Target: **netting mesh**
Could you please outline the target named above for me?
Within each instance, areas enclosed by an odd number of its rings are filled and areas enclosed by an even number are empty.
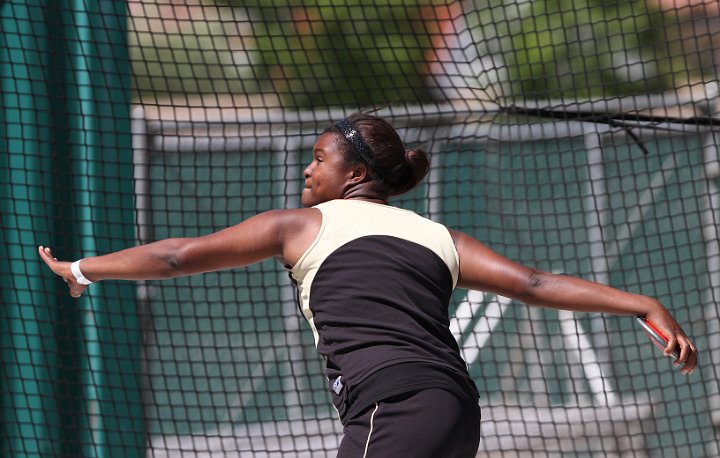
[[[567,273],[655,297],[665,303],[700,348],[700,369],[688,378],[677,373],[630,318],[539,309],[482,292],[455,291],[450,307],[451,327],[478,388],[483,413],[479,456],[717,456],[720,418],[720,250],[718,238],[720,220],[717,53],[720,36],[720,7],[704,1],[497,0],[450,2],[421,0],[331,1],[233,1],[153,0],[82,2],[19,0],[0,3],[0,193],[0,239],[2,384],[0,442],[3,456],[195,456],[312,457],[335,456],[341,433],[309,328],[297,310],[288,274],[272,259],[247,268],[159,282],[102,282],[76,302],[37,260],[35,245],[51,245],[59,258],[74,259],[169,237],[191,237],[219,230],[264,210],[298,207],[303,173],[319,131],[356,110],[372,108],[395,125],[408,146],[421,146],[433,156],[431,172],[421,186],[391,202],[470,234],[511,259],[547,271]]]

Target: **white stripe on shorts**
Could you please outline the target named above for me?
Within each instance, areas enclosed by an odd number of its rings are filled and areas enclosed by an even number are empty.
[[[377,412],[379,405],[380,404],[376,403],[370,421],[370,427],[367,439],[363,456],[363,458],[366,458],[372,433],[373,433],[374,423],[374,417],[376,412]]]

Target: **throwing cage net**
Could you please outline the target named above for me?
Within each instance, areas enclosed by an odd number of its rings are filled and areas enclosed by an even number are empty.
[[[59,259],[75,259],[168,237],[192,237],[219,230],[267,209],[298,207],[303,172],[318,132],[353,112],[368,108],[391,121],[409,146],[421,146],[432,154],[432,171],[417,189],[390,202],[472,235],[509,258],[543,270],[567,273],[661,299],[700,348],[700,368],[686,378],[649,342],[631,318],[540,309],[481,292],[456,291],[449,312],[451,327],[480,392],[482,420],[479,456],[717,456],[720,419],[720,260],[719,65],[720,11],[712,1],[503,0],[447,2],[422,0],[332,1],[237,1],[151,0],[83,2],[19,0],[0,3],[0,193],[1,355],[2,456],[305,457],[335,456],[341,433],[309,328],[296,309],[288,274],[273,260],[246,268],[159,282],[102,282],[77,301],[37,258],[36,245],[52,246]]]

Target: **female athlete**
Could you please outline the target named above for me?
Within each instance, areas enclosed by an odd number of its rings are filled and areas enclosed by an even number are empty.
[[[221,231],[201,237],[168,239],[71,263],[55,259],[50,248],[39,246],[39,254],[49,267],[67,283],[72,297],[79,297],[90,283],[108,279],[147,280],[170,278],[245,266],[274,256],[290,271],[299,293],[299,305],[314,334],[317,351],[325,357],[328,389],[345,430],[337,457],[475,457],[479,442],[480,420],[477,391],[449,328],[448,306],[454,287],[488,291],[533,305],[575,311],[645,316],[669,338],[666,354],[678,346],[681,355],[675,362],[689,375],[697,365],[697,349],[663,305],[654,299],[581,279],[539,271],[506,259],[469,235],[449,229],[409,211],[387,205],[388,198],[410,190],[427,174],[430,164],[424,150],[406,150],[396,130],[382,118],[360,112],[323,131],[314,145],[312,161],[304,171],[303,208],[264,212]]]

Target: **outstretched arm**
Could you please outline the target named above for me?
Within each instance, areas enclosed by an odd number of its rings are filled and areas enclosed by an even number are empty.
[[[248,265],[271,257],[294,258],[302,247],[303,236],[306,240],[312,235],[313,223],[317,220],[310,209],[276,210],[259,214],[236,225],[209,235],[193,238],[171,238],[95,257],[84,258],[80,265],[83,275],[93,282],[107,279],[140,280],[160,279],[190,275]],[[78,284],[70,268],[71,263],[57,260],[49,247],[39,246],[39,254],[52,271],[65,280],[73,297],[79,297],[88,286]]]
[[[530,268],[512,261],[496,253],[469,235],[451,230],[460,258],[460,272],[458,286],[465,288],[491,292],[521,301],[531,305],[582,312],[593,312],[643,316],[661,330],[669,340],[665,353],[668,354],[678,344],[681,351],[676,364],[684,364],[683,373],[690,374],[697,364],[697,349],[668,311],[660,302],[647,296],[626,292],[604,285],[574,277],[549,273]]]

